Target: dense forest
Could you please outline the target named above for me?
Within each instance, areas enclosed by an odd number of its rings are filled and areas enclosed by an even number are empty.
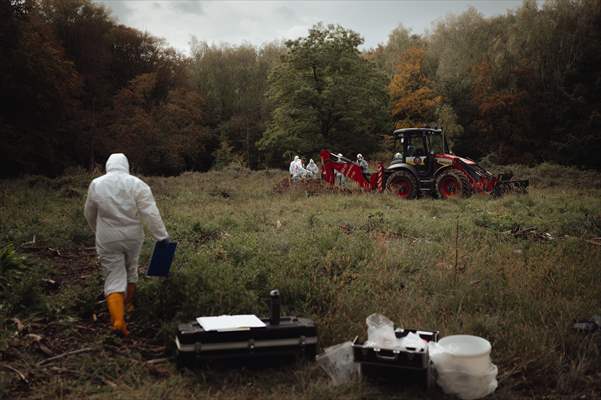
[[[213,45],[193,39],[189,56],[177,52],[161,39],[121,24],[112,17],[109,10],[88,0],[0,0],[0,135],[0,177],[28,174],[58,175],[71,167],[97,168],[110,152],[126,152],[136,173],[172,176],[186,170],[209,170],[234,163],[252,168],[284,167],[295,152],[314,158],[323,146],[350,155],[361,152],[377,159],[390,152],[388,136],[395,127],[440,126],[448,133],[456,153],[478,159],[486,157],[492,162],[532,164],[547,161],[601,169],[601,1],[593,0],[525,1],[522,6],[501,16],[486,18],[473,9],[438,21],[427,34],[417,36],[401,25],[391,32],[386,43],[362,51],[360,34],[340,26],[317,24],[299,39],[262,45]]]

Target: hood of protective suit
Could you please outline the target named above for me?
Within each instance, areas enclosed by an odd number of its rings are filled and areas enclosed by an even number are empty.
[[[318,173],[318,168],[313,159],[311,159],[308,164],[306,169],[314,175]]]
[[[110,155],[106,163],[106,173],[113,172],[122,172],[129,173],[129,163],[127,157],[122,153],[115,153]]]

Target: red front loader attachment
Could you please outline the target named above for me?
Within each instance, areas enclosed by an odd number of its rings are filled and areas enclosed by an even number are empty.
[[[384,168],[382,163],[378,164],[376,173],[366,175],[358,164],[347,158],[338,156],[325,149],[320,152],[320,156],[322,165],[322,179],[331,184],[335,184],[336,176],[335,170],[348,178],[356,182],[363,189],[367,191],[375,191],[382,192],[384,188]]]
[[[526,193],[529,185],[529,180],[512,180],[512,174],[506,174],[494,175],[489,172],[474,162],[470,165],[465,162],[459,157],[455,157],[452,164],[454,169],[462,172],[468,180],[471,186],[471,191],[474,193],[485,192],[497,197],[510,192],[519,193]]]

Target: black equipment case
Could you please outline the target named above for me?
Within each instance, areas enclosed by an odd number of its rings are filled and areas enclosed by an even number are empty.
[[[353,342],[353,353],[355,362],[360,364],[361,375],[368,380],[380,383],[399,385],[416,384],[429,388],[433,380],[431,363],[427,349],[406,348],[402,349],[382,349],[370,346],[358,342],[358,336]],[[439,331],[426,331],[411,329],[395,329],[396,338],[402,338],[410,332],[418,334],[425,342],[437,342],[439,337]]]
[[[178,364],[184,366],[200,366],[208,364],[215,365],[237,366],[241,365],[264,366],[270,366],[301,359],[313,360],[317,352],[318,343],[316,326],[312,320],[304,318],[290,317],[279,317],[279,295],[278,291],[271,291],[271,317],[261,319],[267,326],[236,331],[204,331],[197,321],[179,325],[175,341]]]

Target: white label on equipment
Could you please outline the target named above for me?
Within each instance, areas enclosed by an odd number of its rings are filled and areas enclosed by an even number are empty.
[[[205,331],[228,331],[247,330],[251,328],[259,328],[267,326],[255,315],[221,315],[223,316],[202,317],[198,317],[197,321],[203,329]]]

